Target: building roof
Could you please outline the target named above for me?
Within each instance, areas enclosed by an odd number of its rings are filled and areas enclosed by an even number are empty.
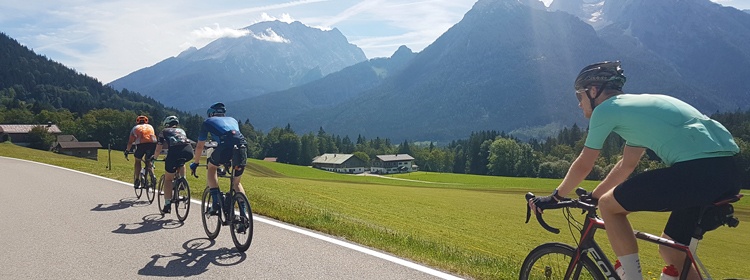
[[[397,161],[407,161],[414,160],[414,158],[407,154],[396,154],[394,155],[376,155],[377,158],[384,162]]]
[[[313,163],[317,163],[338,164],[342,164],[353,156],[353,154],[324,154],[322,155],[317,157],[313,159]]]
[[[70,135],[57,135],[57,142],[69,142],[73,141],[77,142],[78,140],[74,137],[76,136]]]
[[[60,142],[56,145],[64,149],[87,148],[102,148],[101,144],[99,142],[95,141],[87,141],[83,142]]]
[[[45,124],[0,124],[0,133],[17,134],[22,134],[29,133],[33,127],[42,126],[48,127],[48,132],[54,134],[61,134],[62,132],[57,126],[53,124],[49,125]]]

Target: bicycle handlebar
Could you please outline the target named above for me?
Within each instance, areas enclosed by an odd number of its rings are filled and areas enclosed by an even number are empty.
[[[590,203],[584,202],[580,199],[590,200],[589,196],[590,194],[584,189],[580,187],[576,189],[576,194],[580,197],[577,199],[567,199],[559,202],[553,205],[546,206],[541,209],[550,209],[573,208],[577,208],[585,210],[583,211],[596,212],[596,206]],[[546,230],[551,232],[555,234],[559,234],[560,230],[557,228],[552,227],[545,222],[540,212],[536,211],[535,214],[537,220],[542,227]],[[536,197],[533,193],[529,192],[525,195],[526,201],[526,209],[527,207],[526,215],[526,219],[525,223],[529,222],[531,214],[531,208],[527,201]]]

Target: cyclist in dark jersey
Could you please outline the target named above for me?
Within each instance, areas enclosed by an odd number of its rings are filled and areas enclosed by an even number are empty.
[[[165,161],[165,179],[164,190],[165,202],[163,210],[164,213],[171,213],[172,182],[175,176],[175,172],[179,171],[184,178],[185,175],[184,164],[193,158],[193,148],[183,129],[178,127],[179,123],[178,117],[174,116],[167,116],[164,121],[164,129],[158,134],[158,144],[155,151],[154,158],[158,158],[164,146],[168,149]]]
[[[239,128],[239,124],[237,120],[231,117],[225,116],[226,110],[224,103],[214,103],[207,111],[208,120],[207,118],[202,125],[195,151],[194,162],[189,166],[194,174],[200,162],[200,156],[209,137],[218,143],[208,159],[207,184],[210,189],[210,193],[212,197],[213,203],[210,210],[211,214],[218,214],[219,208],[220,195],[217,174],[218,166],[225,165],[229,165],[233,166],[233,188],[238,192],[245,194],[245,192],[240,181],[246,165],[247,159],[247,143]],[[244,205],[240,205],[240,209],[244,215],[245,208]]]
[[[606,231],[613,249],[621,263],[628,280],[642,278],[637,244],[627,214],[639,211],[672,211],[662,236],[685,245],[691,244],[693,231],[700,216],[700,208],[717,200],[738,193],[740,188],[739,171],[732,156],[740,152],[732,136],[724,126],[706,116],[690,105],[676,98],[659,94],[626,94],[621,91],[626,79],[620,66],[620,61],[598,63],[587,66],[579,74],[575,82],[576,95],[585,117],[590,119],[589,130],[583,150],[571,166],[565,177],[552,195],[529,200],[529,205],[539,213],[546,206],[561,200],[583,180],[592,169],[607,136],[612,132],[617,133],[626,141],[622,157],[606,177],[592,192],[592,197],[597,198],[602,217],[606,224]],[[647,148],[653,150],[668,167],[644,172],[629,178]],[[660,247],[659,252],[664,260],[681,271],[686,255],[668,247]],[[697,272],[692,268],[689,277],[697,277]]]

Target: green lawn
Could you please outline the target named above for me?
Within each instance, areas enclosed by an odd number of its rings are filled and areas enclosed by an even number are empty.
[[[547,232],[534,222],[525,225],[525,202],[523,196],[528,190],[547,195],[560,180],[516,178],[421,172],[380,177],[337,174],[310,168],[253,160],[249,160],[249,167],[242,181],[256,213],[330,234],[466,277],[481,279],[517,279],[518,269],[527,253],[540,243],[557,241],[575,244],[560,211],[549,211],[544,215],[550,224],[561,229],[561,234],[557,235]],[[740,278],[750,276],[750,267],[746,266],[750,244],[750,225],[743,224],[750,220],[750,198],[736,204],[736,213],[743,222],[735,229],[721,228],[708,234],[699,251],[705,265],[710,268],[714,278]],[[98,162],[18,147],[7,143],[0,145],[0,155],[48,163],[129,182],[132,171],[132,162],[125,161],[121,152],[112,151],[113,171],[106,170],[107,150],[100,150]],[[659,235],[667,217],[666,213],[635,213],[631,219],[635,228]],[[657,255],[656,246],[649,243],[640,243],[643,269],[657,278],[662,264]],[[205,185],[205,171],[199,179],[189,178],[194,197],[198,197]],[[604,232],[600,232],[597,237],[603,247],[612,257]],[[587,182],[582,185],[590,190],[597,182]],[[161,162],[157,167],[157,174],[163,173]],[[222,188],[226,189],[227,180],[222,179]]]

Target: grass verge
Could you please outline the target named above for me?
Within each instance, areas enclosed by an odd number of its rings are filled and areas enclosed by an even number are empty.
[[[468,278],[485,279],[517,279],[518,270],[526,254],[538,244],[555,241],[576,244],[559,211],[549,211],[544,215],[551,225],[562,228],[561,235],[548,233],[535,223],[524,224],[525,214],[525,202],[522,195],[528,191],[546,194],[556,186],[559,180],[536,179],[419,172],[392,176],[388,178],[336,174],[310,168],[253,160],[249,160],[249,166],[242,181],[256,213],[286,222],[319,231],[374,248]],[[736,229],[721,228],[708,233],[699,251],[702,259],[715,278],[740,278],[750,276],[750,268],[745,265],[750,244],[750,226],[742,224]],[[132,175],[132,162],[125,161],[121,152],[112,151],[112,170],[107,169],[107,150],[100,150],[98,161],[65,156],[1,143],[0,155],[42,162],[129,182]],[[659,234],[667,218],[667,213],[634,213],[631,220],[636,229]],[[640,243],[643,270],[657,278],[662,265],[655,246],[650,243]],[[750,221],[750,199],[745,199],[736,205],[736,213],[743,222]],[[205,172],[199,179],[189,178],[194,197],[199,197],[205,185]],[[597,236],[601,246],[612,256],[605,233],[601,231]],[[157,163],[157,175],[163,174],[163,163]],[[597,182],[585,182],[584,187],[591,189]],[[221,187],[226,190],[228,182],[222,178]]]

